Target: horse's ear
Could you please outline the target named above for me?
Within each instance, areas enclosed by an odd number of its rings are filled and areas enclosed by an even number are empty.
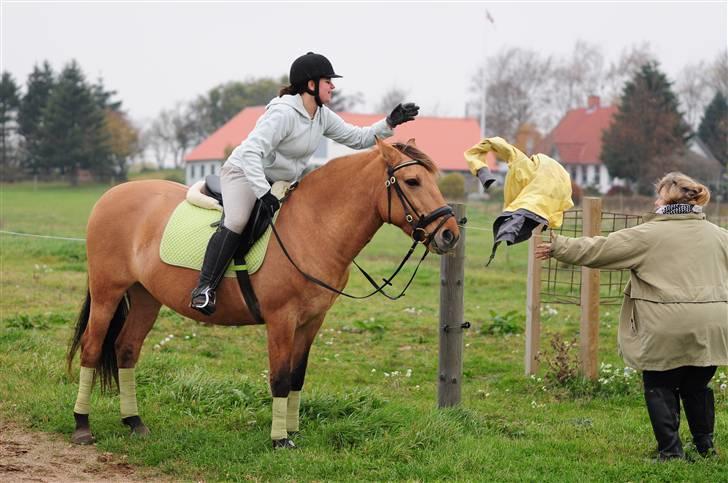
[[[387,164],[391,166],[395,164],[398,160],[398,151],[393,147],[381,139],[379,137],[375,136],[377,146],[382,156]]]
[[[416,147],[416,145],[415,138],[410,138],[407,142],[406,144],[410,146]]]

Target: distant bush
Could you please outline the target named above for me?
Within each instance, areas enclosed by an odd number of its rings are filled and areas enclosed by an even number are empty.
[[[606,196],[619,196],[617,195],[631,196],[633,193],[631,189],[629,187],[625,186],[615,186],[617,185],[613,186],[607,191]]]
[[[463,175],[459,173],[450,173],[441,177],[438,183],[439,188],[444,197],[450,200],[460,200],[464,198],[465,194],[465,179]]]

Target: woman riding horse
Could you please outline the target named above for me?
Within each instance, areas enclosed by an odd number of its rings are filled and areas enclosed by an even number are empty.
[[[321,287],[299,272],[305,271],[337,290],[345,288],[351,263],[385,221],[398,227],[436,253],[452,251],[459,237],[458,225],[437,186],[437,170],[432,160],[412,143],[389,145],[377,139],[377,148],[336,159],[307,175],[283,204],[275,224],[280,241],[271,242],[261,268],[250,277],[266,325],[273,412],[271,436],[274,447],[294,447],[288,434],[298,431],[299,407],[310,347],[338,293]],[[231,325],[251,325],[257,323],[245,302],[236,280],[230,277],[220,282],[218,306],[214,314],[204,315],[189,306],[189,291],[197,281],[198,271],[165,264],[160,259],[160,241],[171,214],[184,199],[188,188],[180,184],[162,180],[126,182],[107,191],[92,209],[87,228],[88,292],[67,357],[69,369],[76,351],[81,348],[79,389],[74,412],[77,427],[71,440],[84,445],[94,441],[89,422],[91,388],[96,374],[105,388],[118,381],[122,420],[138,436],[150,432],[140,418],[137,406],[134,371],[144,341],[155,321],[162,304],[189,318],[210,324]]]
[[[295,181],[317,167],[309,161],[324,136],[354,149],[368,148],[374,145],[375,137],[385,138],[391,136],[395,126],[414,119],[420,109],[414,104],[398,105],[387,118],[365,128],[349,125],[324,105],[331,101],[334,88],[332,78],[339,78],[328,59],[322,55],[310,52],[294,60],[290,69],[289,86],[281,89],[279,96],[271,101],[251,133],[231,154],[221,170],[220,177],[225,214],[223,222],[209,241],[198,283],[191,296],[191,307],[207,315],[214,313],[216,300],[215,290],[238,246],[256,200],[260,199],[271,216],[279,208],[279,201],[271,192],[271,181]]]

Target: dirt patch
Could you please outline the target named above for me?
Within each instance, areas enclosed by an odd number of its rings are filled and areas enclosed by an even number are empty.
[[[30,431],[12,422],[0,419],[0,481],[72,482],[83,481],[125,482],[130,481],[169,481],[169,478],[152,470],[135,468],[128,464],[125,456],[99,452],[94,445],[86,446],[74,445],[59,435]]]

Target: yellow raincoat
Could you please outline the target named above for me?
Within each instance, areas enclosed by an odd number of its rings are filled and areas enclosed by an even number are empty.
[[[570,176],[557,161],[543,154],[536,154],[529,157],[499,136],[485,139],[465,152],[465,158],[472,174],[476,175],[478,168],[487,167],[485,156],[487,152],[492,151],[501,159],[507,162],[508,170],[504,185],[504,212],[514,212],[519,209],[525,209],[547,220],[550,228],[559,228],[563,221],[563,212],[573,207]]]

